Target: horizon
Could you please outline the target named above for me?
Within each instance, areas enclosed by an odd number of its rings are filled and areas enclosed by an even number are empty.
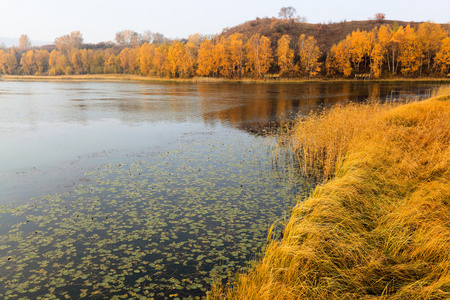
[[[116,33],[126,29],[141,33],[147,30],[158,32],[171,39],[187,38],[191,34],[199,33],[203,35],[218,34],[225,28],[234,27],[256,18],[277,17],[281,7],[292,6],[297,10],[296,16],[306,17],[308,23],[314,24],[345,21],[366,21],[377,13],[385,13],[387,20],[395,20],[407,22],[416,22],[431,21],[437,23],[449,23],[449,18],[447,12],[450,5],[447,0],[430,0],[425,4],[411,4],[407,0],[393,1],[383,0],[368,4],[353,0],[334,1],[326,0],[306,5],[305,1],[280,1],[276,4],[269,0],[240,0],[218,1],[194,0],[187,2],[179,0],[155,1],[129,0],[126,4],[120,0],[80,0],[75,4],[66,0],[56,4],[49,0],[36,1],[28,0],[19,0],[5,3],[0,12],[0,37],[7,39],[18,39],[22,33],[27,35],[35,46],[36,41],[52,45],[55,39],[74,31],[80,31],[86,44],[96,44],[102,42],[114,41]],[[70,6],[70,14],[66,8]],[[433,13],[422,14],[426,11]]]
[[[19,37],[15,38],[7,37],[0,36],[0,46],[4,46],[8,48],[15,47],[19,46]],[[38,47],[55,45],[55,41],[42,41],[30,39],[31,43],[32,43],[32,47]],[[317,23],[307,22],[302,22],[308,24],[326,24],[324,25],[336,24],[342,22],[355,22],[374,21],[370,18],[366,20],[343,20],[335,22],[330,23],[322,22]],[[412,23],[416,23],[429,22],[427,21],[412,21],[396,20],[386,19],[382,22],[395,22]],[[86,45],[90,44],[93,45],[103,43],[116,43],[114,39],[110,40],[102,41],[91,43],[85,41],[82,43]],[[221,32],[216,34],[221,34],[226,29],[236,27],[244,24],[248,22],[256,20],[259,16],[254,19],[245,21],[242,23],[229,27],[223,28]],[[168,39],[175,40],[188,39],[188,36],[185,37],[170,38]],[[266,17],[270,19],[273,18],[281,19],[274,16],[272,17]],[[438,24],[450,24],[448,23],[437,23]],[[138,32],[139,35],[143,32]],[[432,23],[436,23],[436,22],[431,21]],[[8,43],[4,42],[7,41]]]

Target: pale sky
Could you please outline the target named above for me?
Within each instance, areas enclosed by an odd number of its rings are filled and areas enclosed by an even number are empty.
[[[277,16],[281,7],[292,6],[296,9],[298,15],[305,16],[310,23],[319,23],[331,21],[338,22],[342,20],[366,20],[379,12],[384,12],[388,20],[417,21],[425,21],[430,20],[437,23],[450,23],[450,0],[358,0],[317,0],[313,1],[293,0],[289,1],[277,0],[118,0],[0,0],[0,37],[17,38],[22,34],[27,34],[31,39],[52,42],[57,37],[80,30],[86,43],[96,43],[104,41],[114,41],[115,33],[127,29],[141,33],[145,30],[161,33],[170,38],[183,38],[195,33],[208,34],[220,33],[224,27],[232,27],[256,18]]]

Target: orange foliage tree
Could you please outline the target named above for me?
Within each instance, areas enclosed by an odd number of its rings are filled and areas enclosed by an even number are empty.
[[[308,76],[309,79],[314,76],[320,72],[321,62],[320,64],[319,60],[321,53],[318,46],[317,47],[317,42],[315,38],[311,36],[306,37],[306,35],[302,34],[299,39],[298,44],[299,52],[298,52],[300,59],[300,72],[304,75]]]
[[[293,75],[294,69],[294,52],[291,48],[290,46],[291,38],[287,35],[283,35],[278,41],[277,53],[278,59],[278,64],[280,71],[280,75],[283,76],[289,77]]]
[[[207,39],[202,41],[200,47],[198,51],[198,65],[197,74],[201,76],[213,76],[217,71],[217,63],[215,59],[214,60],[215,54],[215,47],[211,40]]]
[[[435,59],[435,67],[438,72],[442,75],[448,75],[450,71],[450,37],[446,37],[441,41],[441,45],[438,52],[437,53]]]
[[[246,53],[246,70],[248,74],[254,77],[262,78],[269,70],[273,61],[273,57],[270,40],[266,37],[259,34],[254,34],[248,41],[245,45]]]
[[[353,68],[352,70],[351,62],[350,57],[351,59],[350,47],[348,39],[347,39],[338,43],[337,45],[333,45],[327,58],[326,66],[327,66],[329,75],[337,74],[341,74],[346,77],[348,77],[352,74]]]
[[[413,28],[408,25],[404,30],[404,34],[400,40],[399,47],[399,55],[398,59],[401,64],[401,72],[403,75],[410,76],[418,72],[418,71],[421,66],[423,57],[423,53],[421,48],[421,44]]]

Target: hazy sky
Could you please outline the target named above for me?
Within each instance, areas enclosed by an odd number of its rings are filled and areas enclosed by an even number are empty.
[[[211,34],[220,33],[224,27],[231,27],[256,18],[277,16],[280,8],[284,6],[294,6],[298,15],[305,16],[310,23],[318,23],[331,21],[338,22],[342,20],[366,20],[378,12],[386,13],[387,19],[409,21],[425,21],[429,20],[439,23],[446,23],[450,21],[450,0],[429,0],[425,1],[407,0],[321,0],[309,1],[293,0],[289,1],[279,0],[75,0],[2,0],[0,8],[0,37],[18,38],[22,34],[26,34],[33,40],[53,42],[55,38],[76,30],[81,31],[85,42],[94,43],[105,41],[113,41],[116,32],[127,29],[141,33],[145,30],[162,33],[169,38],[182,38],[194,33]]]

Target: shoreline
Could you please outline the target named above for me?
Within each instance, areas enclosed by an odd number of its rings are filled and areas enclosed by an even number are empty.
[[[341,79],[313,79],[309,80],[305,79],[284,79],[276,81],[266,81],[262,79],[246,78],[236,79],[201,77],[196,77],[184,79],[180,78],[171,78],[149,77],[139,75],[125,74],[86,74],[82,75],[52,75],[0,75],[0,81],[104,81],[108,82],[113,81],[150,82],[194,83],[230,83],[253,84],[259,83],[270,84],[292,84],[315,83],[326,83],[353,82],[370,83],[393,82],[425,82],[450,83],[450,78],[392,78],[380,79],[360,80],[340,78]]]
[[[237,273],[234,285],[225,286],[218,283],[213,287],[211,299],[313,299],[317,300],[338,299],[443,299],[450,294],[450,278],[448,271],[450,264],[450,227],[447,221],[450,210],[448,203],[450,188],[450,130],[450,88],[446,87],[441,89],[427,100],[384,108],[375,104],[338,108],[327,113],[329,118],[320,116],[288,133],[293,135],[297,144],[287,149],[293,153],[313,155],[317,152],[320,159],[322,153],[336,153],[340,149],[344,149],[330,166],[332,176],[320,183],[308,199],[299,199],[280,238],[271,240],[270,232],[267,247],[260,257],[254,260],[248,271]],[[314,143],[308,144],[307,136],[314,135]],[[307,170],[313,171],[322,169],[313,164]],[[315,131],[314,128],[329,128],[330,130]],[[339,140],[345,147],[339,148]]]

